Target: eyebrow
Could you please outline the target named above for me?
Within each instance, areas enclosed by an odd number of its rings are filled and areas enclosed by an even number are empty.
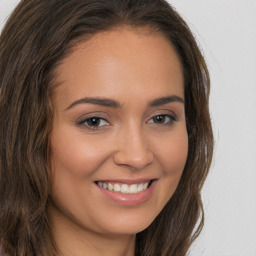
[[[103,106],[108,107],[117,108],[121,108],[121,104],[117,101],[113,100],[110,99],[93,97],[94,98],[89,97],[85,97],[85,98],[80,99],[72,103],[66,110],[70,109],[75,106],[81,104],[91,104]]]
[[[97,105],[114,108],[122,108],[122,105],[118,101],[110,99],[105,98],[91,97],[85,97],[74,102],[64,110],[68,110],[72,108],[77,105],[82,104],[90,104]],[[175,95],[171,95],[173,96],[162,97],[149,102],[148,106],[151,107],[159,106],[174,102],[184,103],[184,100],[180,97]]]
[[[154,100],[149,103],[149,106],[152,107],[159,106],[174,102],[178,102],[184,104],[184,99],[183,99],[180,97],[175,95],[171,95],[173,96],[162,97]]]

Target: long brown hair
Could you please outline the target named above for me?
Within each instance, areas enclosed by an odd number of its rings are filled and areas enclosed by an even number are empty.
[[[50,192],[50,168],[49,159],[51,152],[49,143],[53,118],[52,91],[54,84],[54,70],[58,64],[72,49],[73,43],[79,40],[84,40],[99,32],[106,31],[118,26],[127,25],[133,27],[147,27],[159,32],[166,37],[173,46],[179,56],[183,66],[185,85],[185,109],[188,135],[189,139],[189,150],[186,165],[177,190],[159,215],[148,228],[136,235],[136,256],[185,256],[190,245],[199,234],[203,226],[204,216],[200,193],[211,163],[213,148],[213,138],[208,106],[210,81],[207,68],[193,35],[184,21],[170,5],[164,0],[48,0],[22,0],[10,17],[3,30],[0,39],[0,239],[6,252],[12,256],[45,256],[56,255],[56,250],[51,233],[51,226],[47,211],[48,196]]]

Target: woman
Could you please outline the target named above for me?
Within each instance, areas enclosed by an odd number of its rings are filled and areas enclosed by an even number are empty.
[[[110,0],[55,0],[49,1],[23,0],[14,11],[2,32],[0,43],[0,83],[1,87],[0,104],[1,118],[0,234],[3,250],[9,255],[113,255],[162,255],[186,255],[190,245],[199,234],[203,225],[203,211],[200,192],[210,166],[213,147],[213,139],[208,108],[209,86],[209,76],[204,60],[188,27],[179,15],[164,0]]]

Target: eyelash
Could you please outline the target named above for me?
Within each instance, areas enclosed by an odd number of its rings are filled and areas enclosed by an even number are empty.
[[[175,115],[173,113],[172,115],[168,114],[160,114],[155,116],[154,116],[149,120],[155,120],[156,122],[158,117],[159,120],[157,121],[160,121],[160,123],[148,122],[150,123],[158,125],[163,125],[168,126],[166,125],[170,126],[174,123],[173,122],[177,121],[177,119]],[[166,123],[166,119],[170,119],[167,121]]]
[[[110,124],[110,122],[109,122],[104,118],[97,116],[91,116],[93,117],[86,118],[79,121],[78,122],[79,127],[81,125],[86,126],[87,129],[92,130],[98,130],[102,128],[100,127],[109,126]],[[177,121],[177,119],[176,115],[172,114],[161,114],[151,117],[147,123],[152,124],[168,126],[174,125],[172,124]],[[156,120],[159,119],[160,123],[156,123],[153,121],[158,121]],[[100,125],[102,122],[107,124]],[[167,123],[166,120],[166,119],[168,119]],[[88,123],[91,122],[91,124]],[[152,119],[152,123],[151,121]]]
[[[99,129],[103,126],[108,126],[110,123],[104,118],[96,116],[94,116],[87,118],[83,119],[78,122],[78,125],[82,125],[89,129],[90,130],[95,130]],[[103,122],[107,123],[106,125],[102,125],[100,126],[91,124],[90,126],[89,122],[100,122],[99,124]]]

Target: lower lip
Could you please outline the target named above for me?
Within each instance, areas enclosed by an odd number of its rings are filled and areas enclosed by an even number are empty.
[[[130,206],[134,206],[142,204],[146,202],[150,199],[152,195],[157,181],[156,180],[152,182],[152,183],[147,189],[141,192],[137,193],[129,194],[127,192],[127,194],[119,192],[111,191],[98,186],[99,185],[95,184],[98,188],[104,195],[112,200],[117,203],[123,205]]]

